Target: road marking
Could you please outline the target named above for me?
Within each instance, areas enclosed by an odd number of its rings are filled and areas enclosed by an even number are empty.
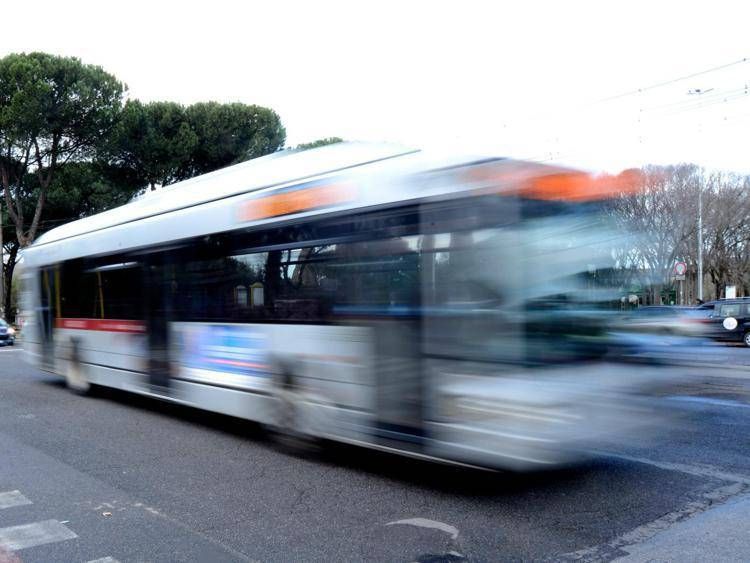
[[[105,556],[107,557],[100,558],[93,560],[88,561],[87,563],[120,563],[118,560],[110,556]]]
[[[622,460],[649,465],[666,470],[679,472],[696,476],[712,478],[750,486],[750,476],[726,472],[711,466],[693,465],[659,461],[609,452],[600,452],[603,456]]]
[[[413,526],[439,530],[450,535],[452,540],[456,540],[459,534],[458,529],[450,525],[438,521],[422,518],[414,518],[410,519],[406,519],[387,523],[386,526],[397,525],[409,525]]]
[[[14,491],[0,492],[0,509],[4,509],[16,506],[20,506],[32,504],[30,500],[17,490],[12,490]]]
[[[562,555],[554,559],[558,561],[576,561],[589,562],[608,561],[627,554],[627,547],[642,543],[679,522],[688,519],[709,509],[716,504],[723,503],[735,496],[747,490],[747,486],[741,483],[734,483],[709,491],[681,508],[666,514],[655,520],[637,527],[630,531],[618,536],[611,541],[597,546]]]
[[[750,404],[742,403],[737,401],[704,397],[696,396],[683,396],[680,395],[676,396],[671,396],[667,397],[668,400],[676,402],[680,402],[704,404],[717,406],[743,408],[750,408]]]
[[[51,543],[72,539],[79,536],[57,520],[47,520],[29,524],[0,528],[0,547],[10,551],[14,551]]]

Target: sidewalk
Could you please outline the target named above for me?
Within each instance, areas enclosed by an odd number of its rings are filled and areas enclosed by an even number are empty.
[[[622,548],[630,554],[615,561],[620,563],[649,562],[678,562],[683,563],[712,561],[733,562],[745,562],[750,560],[750,494],[746,494],[696,516],[680,522],[642,543]]]

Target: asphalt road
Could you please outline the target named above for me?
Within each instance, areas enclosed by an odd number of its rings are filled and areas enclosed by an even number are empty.
[[[106,561],[393,561],[610,560],[622,556],[661,530],[750,490],[750,373],[685,368],[684,384],[664,400],[682,414],[682,422],[648,445],[614,446],[599,458],[574,469],[531,475],[479,472],[434,465],[348,447],[338,447],[306,459],[280,451],[251,423],[106,390],[91,398],[70,394],[58,379],[24,365],[16,349],[0,349],[0,544],[13,547],[0,552],[0,561]]]

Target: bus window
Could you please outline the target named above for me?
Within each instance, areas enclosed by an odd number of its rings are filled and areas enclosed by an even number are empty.
[[[84,270],[81,261],[71,261],[63,264],[61,271],[61,286],[60,290],[61,300],[61,318],[101,318],[101,304],[98,291],[98,280],[95,273]]]
[[[143,318],[141,303],[143,287],[141,269],[134,264],[127,267],[108,269],[95,272],[101,280],[101,291],[98,296],[101,301],[102,318],[128,320]]]
[[[135,263],[123,263],[85,269],[81,261],[71,261],[64,264],[61,269],[60,294],[61,318],[80,318],[134,320],[142,318],[142,293],[143,285],[140,267]]]
[[[435,234],[430,236],[422,256],[423,269],[427,274],[422,278],[425,313],[423,324],[424,347],[427,354],[448,358],[478,361],[492,361],[496,370],[504,364],[518,364],[524,357],[524,329],[522,316],[517,306],[518,279],[523,277],[521,265],[513,257],[518,247],[514,231],[506,229],[478,229]]]
[[[235,302],[238,307],[248,307],[248,292],[246,286],[242,285],[237,285],[235,288]]]

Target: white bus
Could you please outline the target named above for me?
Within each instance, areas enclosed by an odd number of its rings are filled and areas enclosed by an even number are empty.
[[[572,170],[502,159],[451,158],[385,145],[346,143],[313,150],[272,155],[169,186],[119,208],[61,226],[44,234],[23,255],[24,350],[33,364],[64,377],[72,390],[84,394],[98,384],[260,422],[282,437],[300,443],[329,439],[426,458],[489,467],[534,468],[574,460],[601,435],[609,439],[646,420],[645,379],[631,367],[609,363],[606,336],[594,316],[582,314],[595,302],[612,298],[591,287],[589,271],[610,266],[611,254],[604,243],[612,238],[596,207],[609,189]]]

